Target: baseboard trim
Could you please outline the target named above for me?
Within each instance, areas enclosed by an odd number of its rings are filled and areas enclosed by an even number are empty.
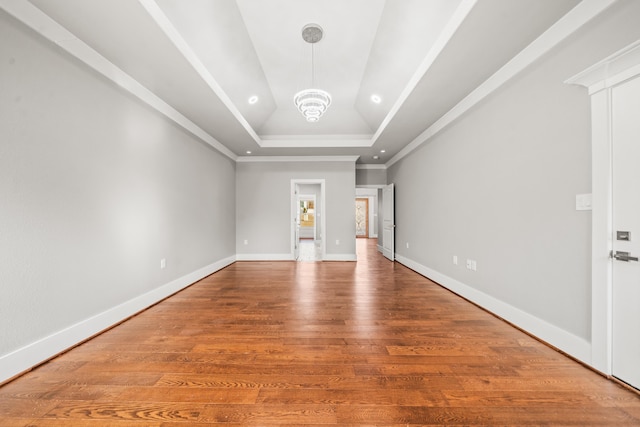
[[[0,357],[0,384],[10,380],[75,346],[106,330],[194,283],[201,279],[222,269],[235,262],[235,255],[206,266],[148,292],[91,317]]]
[[[585,364],[591,367],[591,344],[586,340],[570,333],[528,313],[482,292],[439,272],[400,255],[396,254],[396,261],[437,283],[519,328]]]
[[[324,261],[349,261],[347,262],[357,261],[357,258],[355,254],[326,254],[323,260]]]
[[[289,252],[284,254],[236,254],[236,261],[293,261],[294,257]]]

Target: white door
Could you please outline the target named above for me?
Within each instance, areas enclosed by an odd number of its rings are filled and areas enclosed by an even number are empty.
[[[395,233],[394,206],[394,184],[391,184],[384,187],[382,192],[383,212],[383,255],[394,262],[395,247],[394,244]]]
[[[293,204],[292,208],[293,216],[293,233],[292,231],[293,239],[293,259],[297,261],[299,257],[300,221],[300,201],[298,195],[298,186],[299,185],[295,184],[295,189],[292,195]]]
[[[638,260],[640,253],[640,77],[617,86],[612,90],[613,182],[613,237],[612,328],[612,372],[614,376],[636,388],[640,388],[640,264]]]

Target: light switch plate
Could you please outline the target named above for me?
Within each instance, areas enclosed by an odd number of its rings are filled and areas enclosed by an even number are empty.
[[[590,193],[586,194],[577,194],[576,197],[576,210],[580,211],[591,210],[592,210],[592,195],[593,194]]]

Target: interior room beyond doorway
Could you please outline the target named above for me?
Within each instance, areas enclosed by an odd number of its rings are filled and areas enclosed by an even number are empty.
[[[323,227],[323,190],[321,182],[296,182],[294,190],[296,198],[294,211],[296,232],[294,234],[294,244],[295,250],[294,255],[294,259],[298,261],[323,261],[323,237],[324,232]]]

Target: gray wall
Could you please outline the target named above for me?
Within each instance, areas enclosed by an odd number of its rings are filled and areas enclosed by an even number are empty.
[[[622,1],[524,72],[433,139],[388,169],[388,181],[396,183],[396,248],[400,255],[454,279],[579,337],[589,340],[591,331],[590,236],[591,212],[575,210],[575,194],[591,192],[590,147],[590,102],[585,88],[563,84],[564,80],[636,40],[640,37],[640,1]],[[465,269],[466,258],[477,260],[477,272]],[[459,265],[452,265],[452,255],[460,257]]]
[[[237,253],[241,259],[243,254],[280,256],[291,253],[291,179],[325,179],[326,213],[326,230],[323,230],[328,255],[351,256],[355,257],[355,162],[239,162],[236,169]],[[340,244],[336,246],[336,240],[340,240]],[[248,239],[248,245],[243,243]]]
[[[85,67],[0,11],[0,281],[2,292],[0,300],[0,356],[4,355],[139,296],[206,266],[235,254],[235,164]],[[160,258],[166,258],[167,268],[160,270]]]
[[[386,169],[356,169],[356,186],[383,185],[387,185],[387,173]]]

